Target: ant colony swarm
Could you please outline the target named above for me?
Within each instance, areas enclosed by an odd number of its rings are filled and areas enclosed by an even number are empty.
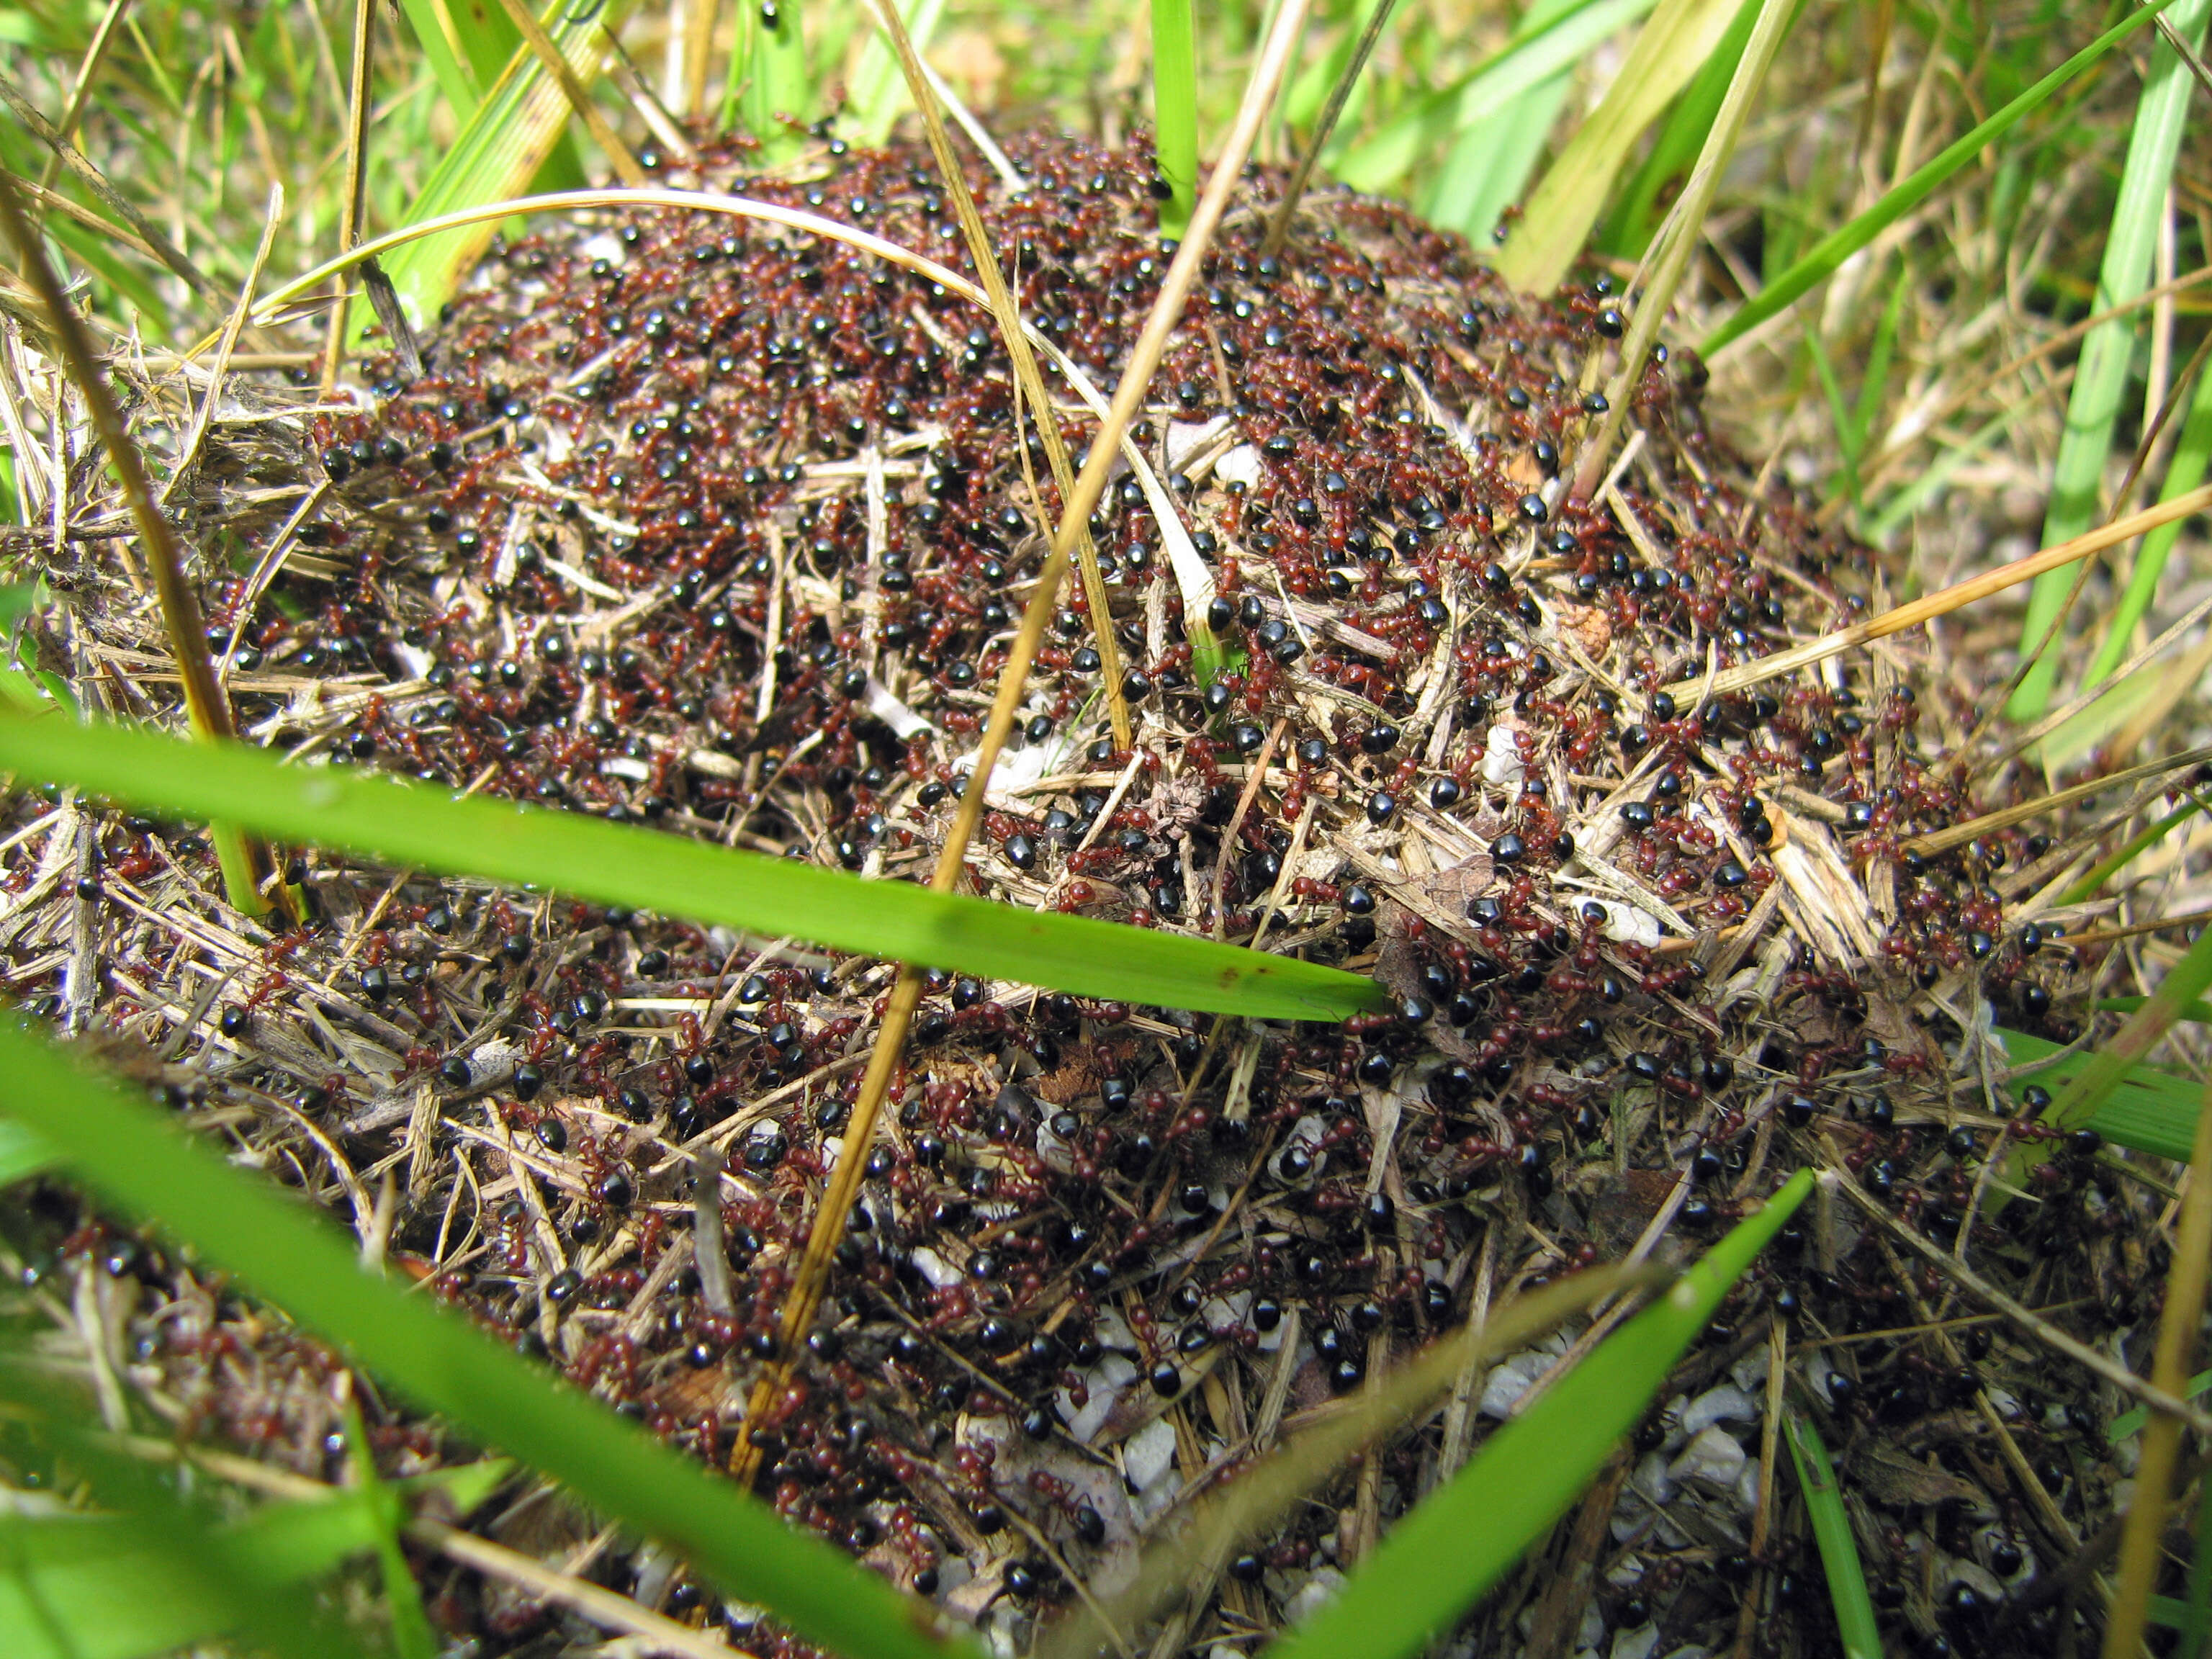
[[[958,1614],[1021,1635],[1085,1579],[1110,1579],[1211,1461],[1241,1456],[1513,1286],[1646,1245],[1691,1252],[1802,1164],[1826,1160],[1947,1249],[1972,1213],[1977,1265],[2094,1331],[2136,1316],[2115,1235],[2136,1203],[2075,1146],[2047,1149],[2036,1206],[1994,1227],[1974,1188],[2013,1101],[1951,1084],[1974,1011],[2063,1042],[2073,953],[2002,911],[2043,881],[2049,850],[2009,829],[1937,855],[1912,843],[1972,815],[1957,773],[1923,749],[1910,653],[1855,654],[1729,696],[1668,692],[1868,615],[1875,564],[1708,430],[1693,359],[1656,351],[1635,386],[1626,449],[1591,501],[1568,499],[1625,331],[1605,283],[1531,302],[1395,205],[1316,190],[1279,257],[1259,246],[1281,179],[1261,170],[1210,256],[1093,529],[1111,617],[1093,617],[1071,581],[969,860],[974,887],[999,900],[1252,943],[1373,974],[1397,1011],[1334,1026],[1259,1027],[933,975],[810,1351],[770,1421],[740,1423],[872,1038],[891,967],[526,893],[306,859],[316,920],[266,945],[226,910],[204,840],[138,819],[83,819],[10,845],[9,983],[67,1025],[167,1043],[159,1086],[329,1198],[391,1177],[390,1260],[670,1440],[720,1463],[748,1436],[776,1507]],[[551,224],[496,252],[443,319],[417,379],[379,364],[371,412],[215,431],[193,505],[199,546],[246,545],[206,590],[246,727],[299,763],[371,766],[897,880],[927,880],[1043,545],[1037,502],[1057,498],[988,315],[923,276],[796,228],[704,214],[641,212]],[[1744,1392],[1748,1419],[1648,1425],[1595,1607],[1614,1626],[1660,1620],[1669,1644],[1734,1636],[1770,1318],[1838,1335],[1932,1318],[1853,1210],[1792,1227],[1741,1286],[1670,1393]],[[1011,146],[1028,188],[972,179],[1026,314],[1073,370],[1047,375],[1079,455],[1163,277],[1147,155],[1040,135]],[[272,1334],[147,1244],[76,1220],[46,1241],[161,1287],[177,1316],[144,1322],[140,1358],[190,1413],[309,1470],[328,1468],[331,1355]],[[1548,1355],[1378,1453],[1379,1482],[1346,1478],[1186,1613],[1194,1644],[1279,1626],[1480,1440]],[[743,187],[967,269],[963,241],[923,151],[825,156],[817,178]],[[1843,1439],[1957,1417],[1990,1334],[1834,1349],[1824,1401]],[[1922,1583],[1911,1549],[1984,1563],[2031,1524],[1979,1446],[1947,1462],[1942,1525],[1900,1497],[1882,1581]],[[77,573],[66,653],[85,672],[153,633],[107,564]],[[2011,1427],[2078,1527],[2110,1507],[2035,1413]],[[471,1580],[441,1614],[489,1638],[537,1631],[544,1607]],[[1809,1545],[1764,1553],[1773,1619],[1822,1618]],[[691,1152],[720,1150],[723,1273],[698,1270]],[[438,1454],[434,1427],[387,1414],[376,1441],[400,1472]],[[1136,728],[1128,752],[1107,731],[1102,622]],[[556,1556],[588,1522],[533,1511],[527,1547]],[[659,1606],[732,1619],[660,1564]],[[1971,1650],[1979,1626],[1945,1602],[1915,1615]],[[726,184],[727,153],[659,177]],[[97,997],[70,975],[82,938],[96,948]]]

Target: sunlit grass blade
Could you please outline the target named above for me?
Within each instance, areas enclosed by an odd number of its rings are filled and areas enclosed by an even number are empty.
[[[1832,275],[1844,261],[1910,213],[2014,125],[2096,64],[2173,0],[2154,0],[2154,5],[2135,10],[1948,145],[1867,210],[1822,239],[1748,299],[1702,342],[1699,349],[1708,357],[1784,310]]]
[[[1740,8],[1740,0],[1660,0],[1597,108],[1584,120],[1534,190],[1498,258],[1500,274],[1525,292],[1548,293],[1558,286],[1583,247],[1634,143],[1710,58]]]
[[[1812,1174],[1801,1170],[1755,1214],[1741,1222],[1667,1292],[1609,1337],[1529,1408],[1489,1438],[1475,1459],[1396,1525],[1334,1601],[1265,1651],[1270,1659],[1397,1659],[1421,1653],[1557,1519],[1630,1430],[1739,1276],[1812,1188]]]
[[[1181,239],[1188,227],[1195,201],[1198,156],[1198,127],[1195,33],[1192,0],[1150,0],[1153,56],[1152,82],[1157,164],[1169,191],[1159,206],[1159,226],[1163,238]]]
[[[2087,1127],[2114,1145],[2179,1162],[2189,1158],[2199,1108],[2199,1087],[2191,1081],[2145,1063],[2129,1064],[2086,1121],[2070,1120],[2069,1127]],[[2074,1087],[2094,1062],[2094,1055],[2080,1052],[2060,1059],[2062,1047],[2031,1035],[2000,1026],[1996,1032],[2014,1066],[2055,1060],[2047,1068],[2017,1080],[2014,1091],[2033,1082],[2057,1092]],[[2205,1007],[2200,1001],[2185,1004],[2179,1018],[2203,1018],[2188,1011]]]
[[[43,716],[0,714],[0,769],[21,778],[64,781],[139,808],[195,817],[218,812],[292,842],[322,844],[413,867],[556,888],[586,897],[775,936],[787,933],[827,945],[1102,997],[1265,1018],[1337,1019],[1383,1000],[1373,982],[1340,971],[1165,933],[961,898],[894,881],[878,882],[553,810],[479,799],[339,768],[288,768],[264,753],[236,744],[185,744],[138,731]]]
[[[872,32],[861,50],[860,62],[850,80],[838,128],[851,142],[868,145],[881,144],[889,136],[898,117],[913,105],[896,56],[879,32]],[[897,9],[917,52],[925,52],[943,14],[945,0],[901,0]]]
[[[1440,227],[1456,231],[1479,243],[1488,238],[1505,209],[1521,197],[1543,153],[1558,116],[1574,85],[1573,70],[1563,70],[1516,94],[1456,135],[1444,161],[1417,199],[1424,216]]]
[[[772,167],[790,159],[803,146],[802,127],[813,102],[799,0],[763,0],[761,4],[738,4],[740,50],[732,54],[726,106],[760,143],[761,161]]]
[[[2117,200],[2104,243],[2103,260],[2093,310],[2107,310],[2141,292],[2150,281],[2152,258],[2195,83],[2179,53],[2162,38],[2154,42]],[[2132,313],[2093,329],[2081,347],[2053,473],[2045,523],[2046,539],[2062,540],[2088,528],[2101,514],[2104,474],[2134,357],[2137,317]],[[2057,623],[2071,580],[2066,574],[2051,573],[2034,583],[2022,623],[2022,650],[2029,649]],[[2007,713],[2016,721],[2033,722],[2046,712],[2056,681],[2060,653],[2045,650],[2011,698]],[[2203,40],[2212,0],[2174,0],[2167,21],[2194,47]]]
[[[518,45],[501,73],[411,204],[410,218],[422,219],[519,195],[537,178],[564,133],[570,113],[568,98],[527,48]],[[418,327],[429,327],[464,275],[477,262],[495,231],[489,222],[410,242],[386,262],[386,270],[411,319]],[[597,78],[602,32],[617,29],[631,0],[611,0],[603,9],[554,0],[539,19],[553,45],[586,87]]]
[[[1814,1425],[1793,1408],[1784,1413],[1783,1428],[1827,1582],[1845,1659],[1881,1659],[1883,1651],[1875,1612],[1849,1517],[1832,1462]]]
[[[471,20],[476,26],[465,33],[457,27],[446,0],[398,0],[399,10],[406,20],[456,124],[465,125],[475,114],[485,82],[479,79],[472,61],[475,52],[505,38],[497,62],[504,62],[517,43],[501,10],[489,6]]]
[[[2127,655],[2135,629],[2148,611],[2182,527],[2179,522],[2161,527],[2144,538],[2126,586],[2109,615],[2099,623],[2103,635],[2084,683],[2094,686],[2110,676]],[[2159,500],[2167,500],[2194,489],[2203,477],[2209,457],[2212,457],[2212,368],[2199,374],[2190,407],[2161,484]]]
[[[2069,1077],[2048,1115],[2051,1121],[2063,1127],[2084,1127],[2098,1115],[2136,1066],[2173,1024],[2179,1012],[2212,987],[2212,931],[2202,935],[2170,969],[2144,1003],[2109,1041],[2098,1044],[2081,1070]],[[2180,1158],[2188,1156],[2185,1140]]]
[[[422,1408],[443,1413],[457,1428],[554,1476],[606,1516],[673,1549],[729,1595],[768,1607],[803,1638],[851,1659],[937,1659],[966,1650],[927,1636],[915,1605],[820,1538],[783,1523],[771,1510],[438,1306],[358,1268],[351,1245],[324,1220],[257,1177],[236,1170],[175,1122],[90,1075],[58,1049],[15,1026],[0,1024],[0,1108],[59,1148],[78,1178],[127,1212],[158,1222],[169,1236],[330,1341]]]
[[[1340,156],[1324,158],[1330,170],[1342,181],[1363,191],[1385,191],[1401,183],[1432,143],[1462,131],[1526,90],[1570,68],[1614,32],[1650,11],[1656,0],[1571,0],[1547,24],[1513,40],[1484,64],[1447,87],[1429,93],[1372,136]]]
[[[1642,258],[1658,223],[1657,202],[1661,192],[1692,165],[1718,112],[1732,75],[1747,42],[1759,8],[1759,0],[1744,0],[1721,40],[1672,112],[1644,157],[1620,192],[1617,203],[1595,240],[1617,258]]]

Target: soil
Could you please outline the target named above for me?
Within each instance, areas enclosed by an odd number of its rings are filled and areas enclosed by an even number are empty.
[[[934,974],[799,1384],[768,1422],[740,1421],[870,1047],[892,966],[567,900],[301,855],[312,921],[276,938],[228,909],[204,838],[50,793],[11,802],[0,942],[9,991],[148,1079],[176,1109],[338,1212],[397,1268],[675,1443],[721,1465],[749,1436],[776,1507],[1018,1649],[1082,1582],[1110,1589],[1148,1536],[1248,1458],[1514,1290],[1632,1252],[1684,1260],[1803,1164],[1832,1181],[1743,1282],[1595,1494],[1465,1626],[1456,1652],[1832,1652],[1837,1643],[1794,1479],[1773,1473],[1768,1358],[1836,1449],[1891,1640],[1974,1654],[2055,1646],[2054,1571],[2112,1507],[2094,1389],[1911,1252],[1960,1239],[1978,1273],[2095,1346],[2148,1331],[2154,1194],[2080,1141],[2051,1142],[1989,1026],[2078,1038],[2087,952],[2007,916],[2068,854],[2032,823],[1927,854],[1908,844],[1980,810],[1948,751],[1978,711],[1942,705],[1906,641],[1723,696],[1663,693],[1881,610],[1883,568],[1714,429],[1692,355],[1656,353],[1636,386],[1629,446],[1596,500],[1566,497],[1623,332],[1602,280],[1532,301],[1397,206],[1316,187],[1279,258],[1259,252],[1279,178],[1261,170],[1225,226],[1093,530],[1137,733],[1127,751],[1108,732],[1091,611],[1071,583],[969,863],[970,890],[1003,901],[1239,940],[1374,975],[1400,1012],[1335,1026],[1255,1026]],[[243,727],[303,764],[366,764],[897,880],[927,879],[1057,501],[987,316],[937,285],[836,241],[718,216],[643,212],[556,222],[495,251],[428,342],[422,374],[371,363],[354,413],[249,380],[177,496]],[[7,1228],[27,1282],[75,1330],[70,1283],[93,1283],[137,1413],[319,1477],[342,1467],[334,1357],[46,1184]],[[1030,319],[1107,393],[1163,276],[1149,155],[1035,134],[1008,146],[1029,188],[970,179]],[[1482,1371],[1138,1641],[1155,1651],[1241,1651],[1310,1605],[1552,1369],[1583,1327]],[[172,719],[156,620],[111,539],[53,560],[40,648],[94,708]],[[744,189],[968,268],[927,153],[830,146]],[[483,1532],[774,1654],[797,1645],[659,1559],[526,1490],[478,1517]],[[484,1653],[553,1652],[589,1629],[523,1592],[433,1559],[434,1613]],[[396,1475],[459,1455],[439,1426],[373,1401],[375,1449]],[[696,1262],[696,1154],[720,1152],[720,1271]],[[669,184],[723,185],[747,167],[734,149],[649,162]],[[1096,422],[1073,396],[1058,413],[1079,451]],[[1999,1214],[2006,1157],[2032,1185]],[[1230,659],[1210,683],[1199,611]]]

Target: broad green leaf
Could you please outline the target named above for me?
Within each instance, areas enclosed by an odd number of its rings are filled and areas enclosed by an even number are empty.
[[[188,1561],[146,1546],[139,1528],[77,1516],[33,1518],[0,1513],[0,1626],[10,1659],[143,1659],[217,1636],[234,1625],[234,1604],[222,1587],[205,1581]]]
[[[2108,1093],[2083,1124],[2117,1145],[2180,1162],[2190,1160],[2202,1091],[2197,1083],[2148,1065],[2137,1063],[2124,1066]],[[2059,1095],[2077,1085],[2098,1060],[2096,1054],[2076,1053],[2014,1083],[2014,1091],[2035,1082]],[[2026,1033],[2000,1027],[1996,1032],[2014,1066],[2032,1066],[2063,1054],[2060,1046]],[[2203,1006],[2191,1000],[2183,1006]]]
[[[454,797],[446,790],[334,767],[292,768],[251,747],[181,743],[108,724],[77,725],[63,718],[0,714],[0,770],[43,781],[66,781],[141,809],[240,823],[282,842],[327,845],[401,866],[557,889],[587,898],[773,936],[788,934],[835,948],[1068,990],[1078,994],[1262,1018],[1335,1019],[1382,1005],[1384,994],[1370,981],[1331,969],[1175,934],[943,895],[904,882],[876,881],[534,805]]]
[[[1660,0],[1601,101],[1577,129],[1531,197],[1498,256],[1499,273],[1523,292],[1549,293],[1559,284],[1583,249],[1632,146],[1711,58],[1740,7],[1740,0]]]
[[[727,110],[741,116],[746,128],[759,142],[761,161],[773,166],[795,155],[804,143],[793,123],[803,123],[812,110],[816,97],[809,72],[799,0],[764,0],[761,5],[738,4],[739,49],[732,54]]]
[[[1814,1425],[1801,1413],[1790,1408],[1784,1413],[1782,1425],[1824,1569],[1846,1659],[1882,1659],[1883,1647],[1849,1516],[1832,1464]]]
[[[2148,286],[2154,253],[2195,82],[2181,54],[2162,36],[2151,43],[2150,64],[2137,105],[2129,153],[2109,228],[2093,309],[2101,313],[2125,304]],[[2130,372],[2140,317],[2133,309],[2097,325],[2081,343],[2054,470],[2040,545],[2069,540],[2092,528],[2101,514],[2105,470]],[[2022,651],[2033,650],[2058,623],[2075,572],[2052,570],[2035,579],[2022,623]],[[2025,724],[2040,719],[2049,705],[2062,653],[2045,648],[2023,679],[2009,704],[2010,717]],[[2173,0],[2167,21],[2193,52],[2203,45],[2212,0]]]
[[[56,1048],[21,1029],[0,1024],[0,1110],[35,1129],[62,1151],[75,1175],[111,1202],[149,1221],[325,1339],[422,1407],[560,1480],[607,1516],[665,1544],[731,1595],[769,1607],[800,1637],[852,1659],[936,1659],[974,1650],[931,1638],[920,1608],[827,1542],[785,1524],[768,1508],[475,1328],[464,1318],[359,1268],[352,1246],[327,1221],[258,1176],[234,1169],[180,1125],[94,1077]]]
[[[1565,1510],[1637,1421],[1739,1276],[1812,1188],[1811,1172],[1800,1170],[1757,1213],[1740,1223],[1675,1285],[1607,1339],[1527,1411],[1496,1432],[1468,1466],[1401,1521],[1352,1577],[1341,1594],[1306,1622],[1266,1650],[1267,1659],[1407,1659],[1425,1650]]]
[[[1428,94],[1358,147],[1328,161],[1330,172],[1356,189],[1380,191],[1395,186],[1412,171],[1425,149],[1474,125],[1526,90],[1570,68],[1614,32],[1650,11],[1656,0],[1571,0],[1540,28],[1515,39],[1490,59],[1449,86]]]
[[[400,12],[406,19],[456,123],[464,126],[475,116],[485,83],[496,76],[499,66],[520,45],[519,34],[503,9],[495,3],[471,8],[471,27],[465,31],[446,0],[398,0]],[[480,78],[475,63],[489,52],[498,52],[489,74]]]
[[[1832,275],[1848,258],[1924,202],[1933,192],[2017,124],[2176,0],[2154,0],[2153,4],[2134,11],[1943,149],[1863,213],[1826,236],[1741,305],[1699,345],[1707,357],[1791,305]]]
[[[1506,208],[1519,198],[1541,155],[1559,112],[1572,89],[1573,72],[1564,70],[1525,88],[1456,136],[1445,161],[1420,201],[1421,212],[1434,224],[1455,231],[1479,243],[1488,238]]]

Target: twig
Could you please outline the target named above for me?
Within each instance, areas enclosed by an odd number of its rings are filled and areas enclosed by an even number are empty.
[[[931,83],[896,7],[887,0],[876,0],[879,22],[890,40],[908,80],[909,92],[923,118],[933,155],[1008,354],[1019,398],[1029,405],[1061,501],[1072,499],[1074,480],[1063,434],[1020,318],[1019,310],[955,155]],[[1133,740],[1110,605],[1087,520],[1079,528],[1075,552],[1088,606],[1116,749],[1127,750]],[[1057,594],[1057,577],[1048,586]]]
[[[2054,812],[2074,803],[2141,780],[2183,770],[2212,759],[2212,744],[2104,775],[1901,842],[1903,850],[1930,858],[1989,833]]]
[[[514,1583],[537,1598],[567,1607],[600,1627],[641,1638],[650,1650],[701,1659],[726,1659],[744,1652],[643,1607],[635,1601],[466,1531],[423,1517],[409,1522],[405,1531],[411,1539],[485,1575]]]
[[[1397,0],[1378,0],[1352,56],[1330,93],[1282,198],[1271,218],[1263,241],[1263,254],[1278,254],[1287,240],[1291,219],[1321,154],[1332,136],[1350,95],[1394,12]]]

